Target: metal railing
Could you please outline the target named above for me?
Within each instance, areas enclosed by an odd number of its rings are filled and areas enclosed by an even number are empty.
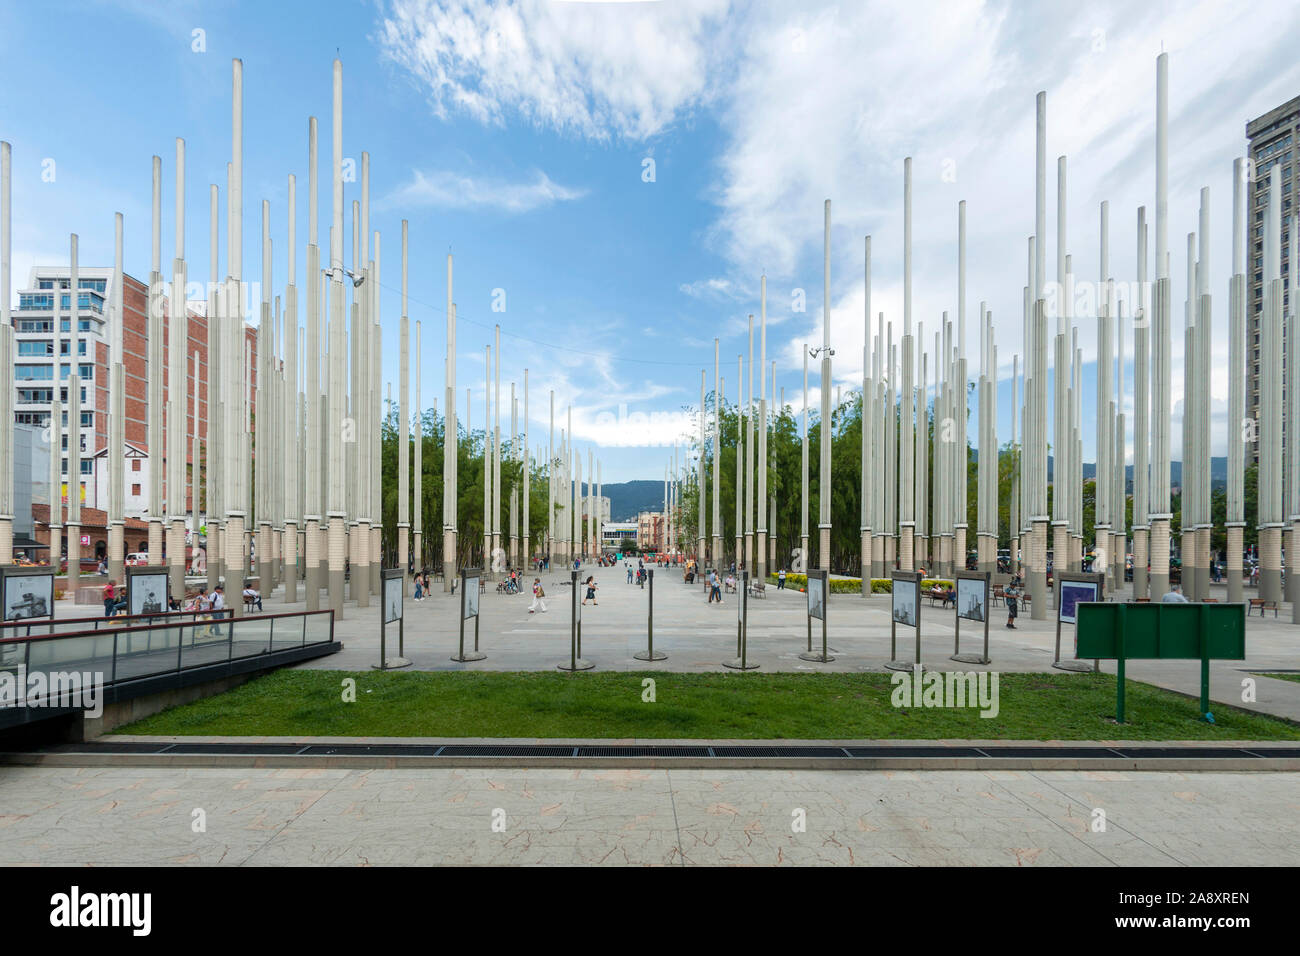
[[[0,622],[0,640],[13,637],[32,637],[63,633],[67,634],[110,629],[119,630],[125,628],[164,623],[171,619],[228,617],[233,615],[228,607],[217,611],[168,611],[131,615],[123,613],[109,617],[102,614],[68,618],[28,618]]]
[[[104,686],[182,673],[188,670],[231,663],[271,653],[333,642],[333,611],[297,612],[237,618],[209,613],[196,620],[167,622],[116,629],[92,629],[71,633],[51,633],[0,638],[0,669],[24,668],[28,676],[38,673],[73,672],[94,673]],[[149,615],[155,618],[179,615]]]

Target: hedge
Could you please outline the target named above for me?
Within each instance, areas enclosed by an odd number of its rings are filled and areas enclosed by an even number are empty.
[[[831,579],[831,593],[861,593],[861,578]],[[807,576],[803,574],[787,573],[786,582],[788,587],[802,591],[806,591]],[[892,579],[871,579],[871,593],[892,593]],[[939,585],[945,587],[953,587],[953,581],[940,579],[925,579],[920,583],[923,590]],[[769,583],[774,585],[778,583],[776,574],[768,574]]]

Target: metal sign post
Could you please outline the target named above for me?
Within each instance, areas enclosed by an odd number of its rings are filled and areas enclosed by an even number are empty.
[[[450,658],[461,663],[485,659],[487,655],[478,651],[479,637],[479,592],[481,573],[480,569],[465,568],[460,571],[460,585],[461,597],[458,653]],[[471,617],[474,621],[474,650],[468,654],[465,650],[465,621]]]
[[[380,658],[378,664],[372,665],[372,669],[388,670],[410,666],[412,662],[404,657],[404,612],[403,591],[404,575],[401,568],[381,570],[380,633]],[[386,652],[386,626],[395,621],[399,624],[399,653],[397,657],[388,658]]]
[[[827,663],[833,661],[834,657],[828,655],[827,638],[827,610],[829,590],[829,571],[824,568],[807,573],[807,611],[808,651],[798,654],[801,660]],[[822,648],[820,653],[813,653],[811,644],[812,618],[821,619]]]
[[[571,657],[569,662],[563,662],[557,665],[558,669],[573,672],[592,669],[595,663],[581,658],[581,604],[578,599],[579,581],[579,572],[576,568],[571,570]]]
[[[646,661],[655,661],[667,659],[667,655],[661,652],[656,653],[653,646],[653,585],[654,577],[653,570],[648,569],[649,586],[648,599],[647,638],[647,650],[643,652],[638,652],[633,655],[634,659]]]
[[[0,620],[7,621],[47,618],[53,620],[55,613],[55,570],[38,567],[6,566],[0,568]]]
[[[167,601],[169,592],[169,570],[167,566],[133,566],[124,568],[125,572],[128,604],[127,613],[133,615],[163,613],[169,610]],[[239,600],[243,599],[241,586]]]
[[[738,617],[737,622],[738,632],[738,644],[737,657],[733,660],[723,662],[723,666],[741,671],[759,668],[759,664],[748,662],[747,657],[747,629],[748,625],[747,614],[749,572],[745,570],[741,572],[740,588],[738,596]]]
[[[1091,667],[1085,661],[1061,659],[1061,626],[1063,622],[1076,624],[1076,640],[1078,627],[1076,616],[1077,605],[1082,602],[1100,602],[1104,600],[1104,573],[1063,572],[1055,576],[1057,614],[1054,659],[1052,666],[1059,669],[1075,672],[1099,671],[1099,661],[1095,659]]]
[[[921,576],[920,572],[898,571],[891,571],[891,643],[890,660],[885,663],[886,669],[911,672],[920,667],[921,661],[920,636],[920,588]],[[897,656],[896,633],[898,624],[915,628],[915,644],[914,661],[902,661]]]
[[[1211,659],[1245,660],[1245,604],[1163,603],[1084,603],[1077,604],[1076,627],[1076,654],[1117,660],[1116,720],[1122,724],[1126,718],[1126,661],[1130,659],[1199,660],[1202,680],[1199,706],[1202,719],[1211,720],[1209,690],[1209,663]]]
[[[954,604],[955,617],[954,630],[954,652],[949,659],[966,663],[989,664],[989,614],[990,572],[959,571],[954,582],[956,593]],[[983,654],[961,654],[960,649],[960,622],[964,619],[983,623]]]

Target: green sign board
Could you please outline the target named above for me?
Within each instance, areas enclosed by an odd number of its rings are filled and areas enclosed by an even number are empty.
[[[1124,722],[1125,684],[1125,661],[1132,659],[1188,659],[1201,661],[1201,714],[1209,715],[1209,661],[1213,659],[1240,660],[1245,658],[1245,604],[1167,603],[1102,603],[1080,602],[1077,609],[1076,657],[1117,660],[1117,720]]]
[[[1080,658],[1126,659],[1245,659],[1245,606],[1241,604],[1159,603],[1082,603],[1078,604],[1076,656]]]

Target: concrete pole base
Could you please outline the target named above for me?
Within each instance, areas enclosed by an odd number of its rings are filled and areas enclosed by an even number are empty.
[[[1260,569],[1258,597],[1267,601],[1280,601],[1282,597],[1281,590],[1281,550],[1282,528],[1278,526],[1260,528],[1259,535]]]
[[[164,532],[163,525],[160,519],[149,519],[147,537],[148,545],[148,560],[150,565],[159,565],[163,564],[164,538]]]
[[[912,526],[903,526],[900,530],[898,542],[898,558],[899,570],[906,571],[912,571],[916,568],[913,548],[914,538]]]
[[[1190,601],[1197,601],[1196,586],[1196,553],[1194,532],[1190,530],[1184,530],[1180,538],[1180,546],[1182,562],[1180,579],[1184,596]]]
[[[67,532],[67,554],[68,560],[66,578],[66,588],[69,595],[75,599],[76,593],[79,586],[80,568],[80,524],[70,524],[66,526]]]
[[[1028,582],[1031,600],[1031,620],[1047,620],[1047,601],[1046,558],[1048,531],[1048,523],[1044,520],[1033,522],[1031,532]]]
[[[173,519],[169,529],[168,555],[169,563],[169,584],[170,596],[176,600],[182,600],[185,594],[185,574],[186,570],[185,557],[185,526],[183,520]]]
[[[1170,577],[1169,554],[1170,522],[1168,518],[1152,519],[1149,536],[1149,548],[1150,552],[1149,563],[1149,587],[1151,601],[1158,601],[1169,591]]]
[[[1133,595],[1135,599],[1149,596],[1148,565],[1148,533],[1146,528],[1135,528],[1133,532]]]
[[[320,590],[322,578],[320,570],[321,544],[319,519],[308,519],[304,539],[305,598],[307,611],[316,611],[320,609]]]
[[[407,569],[409,565],[408,530],[405,526],[398,526],[398,561],[401,572],[402,586],[403,597],[409,596],[409,575]]]
[[[1054,525],[1052,530],[1053,571],[1063,568],[1074,568],[1070,561],[1071,543],[1068,526],[1063,523]],[[1103,540],[1106,533],[1103,528],[1097,531],[1099,540]],[[1047,567],[1044,554],[1044,562],[1038,566],[1045,572]],[[1053,595],[1053,609],[1057,606]]]
[[[299,537],[296,523],[287,523],[284,536],[285,549],[285,601],[289,603],[295,603],[299,600],[298,589],[299,570],[298,565],[298,541]]]
[[[114,522],[109,529],[108,569],[109,577],[119,584],[123,582],[125,577],[125,566],[124,562],[125,548],[125,528],[121,522]],[[216,581],[212,576],[213,555],[209,552],[209,592]],[[211,545],[211,537],[208,544]]]
[[[1197,594],[1202,599],[1208,598],[1210,594],[1210,559],[1211,543],[1210,536],[1211,530],[1207,525],[1196,530],[1196,544],[1198,560],[1197,567]]]
[[[224,574],[225,604],[231,611],[232,616],[238,618],[243,616],[243,603],[239,596],[244,586],[244,518],[240,516],[230,516],[225,523],[225,532],[222,537],[225,548]]]
[[[456,531],[445,527],[443,534],[442,556],[443,560],[443,584],[445,593],[450,593],[454,581],[458,572],[456,556]]]
[[[1227,581],[1228,603],[1240,603],[1244,601],[1243,589],[1243,558],[1244,528],[1240,525],[1227,527],[1226,532],[1227,559],[1225,563],[1225,570]],[[1135,562],[1136,560],[1136,544],[1135,546]]]
[[[869,597],[871,593],[871,552],[873,539],[869,530],[861,531],[860,542],[861,582],[860,593],[865,597]]]
[[[347,556],[348,536],[344,517],[340,515],[331,515],[328,520],[326,547],[328,598],[329,609],[334,610],[335,620],[342,620],[344,615],[345,562]]]
[[[358,608],[369,607],[371,570],[370,551],[370,531],[368,523],[359,523],[353,530],[352,536],[356,542],[356,560],[350,570],[350,576],[353,582],[354,595]]]

